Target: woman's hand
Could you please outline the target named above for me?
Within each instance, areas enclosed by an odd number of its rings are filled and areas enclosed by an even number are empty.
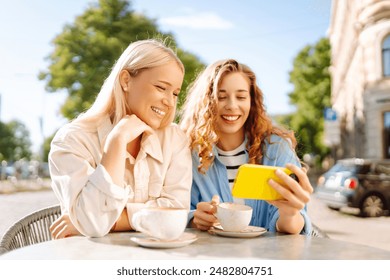
[[[215,216],[216,210],[217,212],[217,207],[216,207],[219,203],[219,196],[216,195],[215,194],[210,202],[201,202],[197,204],[197,207],[194,213],[194,217],[192,221],[192,225],[197,228],[201,230],[208,230],[217,222],[217,218]]]
[[[310,196],[313,192],[313,188],[306,173],[306,168],[300,168],[292,164],[287,164],[286,167],[292,171],[297,177],[298,181],[288,175],[279,169],[274,173],[285,183],[282,185],[271,179],[269,183],[272,187],[284,197],[284,200],[267,201],[271,204],[278,208],[280,216],[277,225],[278,231],[289,233],[299,233],[302,229],[304,225],[304,220],[300,212],[310,200]]]
[[[141,146],[141,134],[146,133],[151,133],[153,132],[152,128],[147,125],[135,115],[125,115],[115,126],[108,135],[104,145],[102,158],[100,163],[104,166],[106,170],[111,176],[114,183],[119,186],[123,186],[123,180],[125,172],[125,166],[127,153],[129,153],[135,158],[136,158]]]
[[[50,231],[54,239],[59,239],[77,235],[80,235],[80,233],[75,227],[72,223],[70,219],[68,214],[63,214],[56,220],[53,223],[50,227]]]
[[[108,136],[111,138],[120,138],[123,143],[127,144],[131,142],[142,134],[145,133],[149,133],[149,134],[153,133],[153,129],[135,115],[133,114],[131,115],[127,115],[122,118],[115,126]]]

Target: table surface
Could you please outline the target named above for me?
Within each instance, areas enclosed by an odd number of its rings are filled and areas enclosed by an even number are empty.
[[[191,244],[180,248],[159,249],[142,247],[129,239],[133,237],[144,237],[142,233],[134,232],[112,233],[100,238],[91,238],[79,236],[45,242],[28,246],[11,251],[0,256],[4,260],[9,259],[29,260],[34,259],[45,260],[86,259],[90,260],[103,259],[117,260],[122,259],[150,260],[183,259],[199,260],[210,259],[258,259],[281,260],[354,260],[358,259],[375,260],[390,260],[390,251],[383,250],[367,246],[325,238],[297,235],[287,235],[275,234],[267,232],[257,237],[247,238],[236,238],[219,236],[193,229],[186,229],[186,232],[196,234],[197,240]]]

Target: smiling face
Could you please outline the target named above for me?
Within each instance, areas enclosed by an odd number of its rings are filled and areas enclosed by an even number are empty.
[[[167,126],[173,121],[176,109],[177,97],[180,91],[184,76],[184,74],[175,61],[173,61],[165,65],[143,70],[132,78],[126,70],[121,71],[122,86],[127,95],[127,102],[129,110],[128,114],[134,114],[152,128],[156,129]]]
[[[217,111],[218,109],[216,124],[216,131],[219,137],[219,141],[218,146],[225,150],[233,149],[240,145],[244,140],[244,125],[249,115],[251,103],[249,79],[242,73],[238,72],[232,72],[223,77],[217,95],[218,99],[217,104]]]

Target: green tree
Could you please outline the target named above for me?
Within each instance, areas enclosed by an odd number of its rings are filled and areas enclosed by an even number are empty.
[[[39,78],[46,81],[46,89],[50,92],[66,90],[69,95],[61,109],[62,114],[68,119],[72,119],[91,106],[104,81],[108,75],[113,65],[123,51],[131,42],[142,39],[157,38],[168,40],[171,47],[176,48],[176,43],[171,33],[163,33],[159,31],[155,21],[135,12],[131,8],[131,2],[123,0],[100,0],[96,4],[91,4],[82,15],[78,16],[72,24],[65,25],[63,31],[53,41],[55,48],[48,58],[50,62],[48,70],[40,73]],[[191,81],[197,70],[204,66],[197,57],[183,50],[177,48],[178,55],[182,60],[186,68],[185,79],[183,85],[183,93]],[[178,106],[180,107],[185,97],[182,93]]]
[[[323,115],[324,107],[330,107],[331,83],[329,71],[330,61],[330,44],[328,38],[322,38],[314,45],[309,45],[303,48],[298,54],[294,60],[293,65],[293,69],[290,73],[290,82],[294,85],[294,90],[289,95],[290,103],[295,105],[297,110],[294,114],[287,116],[281,121],[290,126],[296,133],[298,140],[298,153],[301,158],[304,154],[309,153],[319,156],[319,160],[322,160],[325,156],[329,154],[329,150],[323,143],[324,119]]]
[[[13,121],[6,123],[0,122],[0,161],[4,160],[12,162],[18,160],[25,158],[26,159],[31,159],[31,152],[30,150],[31,146],[31,142],[29,138],[29,132],[26,128],[25,125],[18,121]]]
[[[44,140],[43,146],[43,150],[42,161],[44,162],[48,162],[48,156],[50,151],[51,143],[54,137],[56,132],[54,133],[48,137],[47,136]]]

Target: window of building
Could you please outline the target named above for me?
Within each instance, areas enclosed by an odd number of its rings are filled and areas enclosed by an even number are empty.
[[[389,77],[390,75],[390,35],[388,35],[384,40],[383,42],[382,49],[383,68],[383,74],[385,77]]]
[[[390,112],[384,112],[383,121],[383,134],[384,154],[384,158],[390,158]]]

